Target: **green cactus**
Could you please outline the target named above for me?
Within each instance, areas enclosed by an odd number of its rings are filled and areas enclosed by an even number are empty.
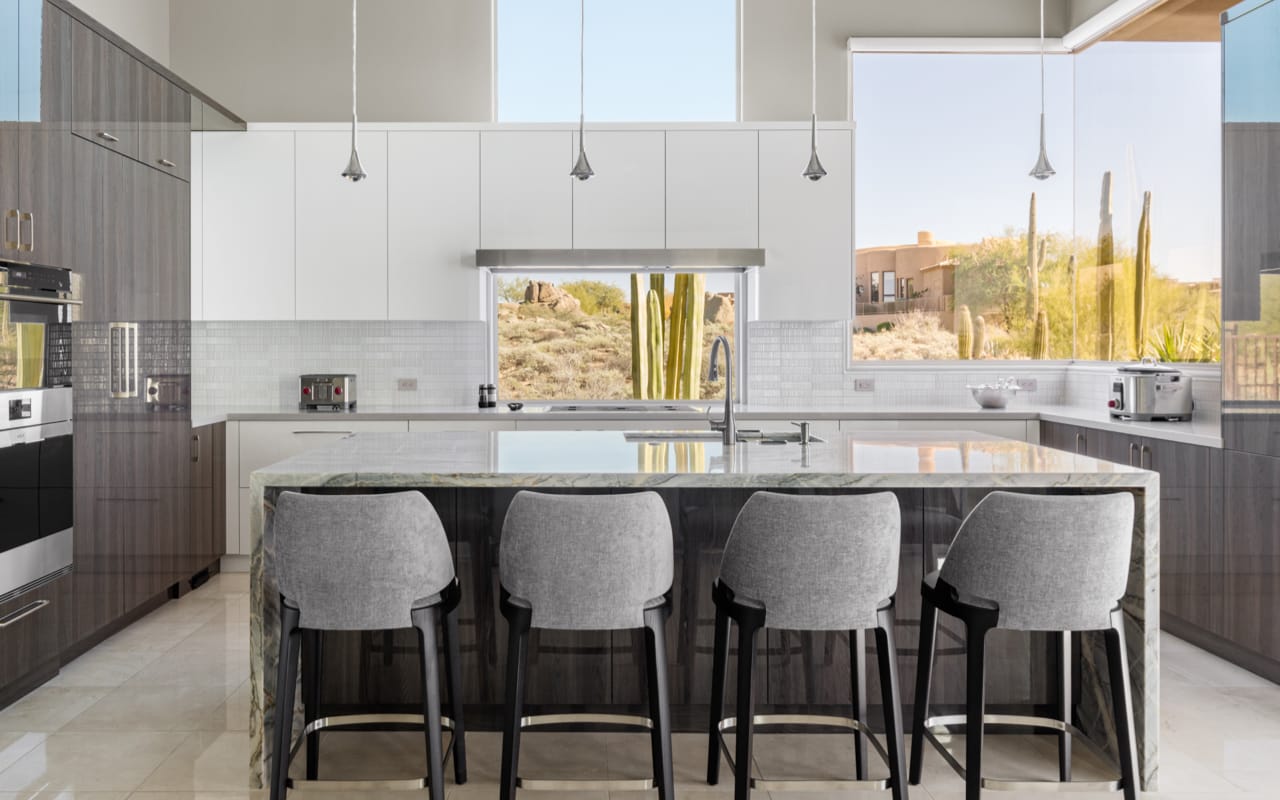
[[[664,372],[661,368],[663,360],[663,330],[657,322],[662,319],[662,301],[657,291],[650,289],[647,294],[647,316],[651,323],[648,327],[645,344],[648,364],[652,365],[648,373],[646,396],[652,400],[664,397]]]
[[[685,316],[688,274],[677,274],[675,278],[672,303],[669,319],[669,331],[666,364],[666,382],[665,399],[676,399],[679,389],[677,377],[680,373],[683,350],[684,322]]]
[[[974,317],[973,326],[972,359],[978,359],[982,358],[984,353],[986,333],[985,328],[985,318],[981,315]]]
[[[1142,357],[1146,348],[1147,301],[1151,268],[1151,222],[1150,218],[1152,194],[1148,190],[1144,195],[1142,210],[1139,222],[1137,237],[1137,251],[1135,261],[1134,316],[1135,321],[1134,332],[1135,357]]]
[[[630,284],[630,311],[632,358],[632,368],[631,373],[633,398],[638,399],[645,399],[649,380],[649,365],[646,344],[648,336],[648,318],[645,293],[642,286],[642,274],[632,273]]]
[[[973,346],[973,324],[968,305],[961,305],[957,311],[955,322],[957,338],[958,358],[965,360],[972,358]]]
[[[700,377],[702,366],[703,334],[706,274],[690,274],[686,286],[686,294],[683,311],[684,315],[681,345],[680,369],[676,377],[679,383],[678,398],[683,399],[699,399],[700,391]]]
[[[1037,200],[1036,193],[1032,192],[1030,198],[1027,237],[1027,298],[1026,303],[1027,317],[1030,321],[1035,319],[1039,310],[1039,300],[1040,280],[1039,275],[1043,251],[1042,242],[1037,237]]]
[[[1045,360],[1049,358],[1050,340],[1049,320],[1047,311],[1042,309],[1038,314],[1035,321],[1032,351],[1032,359]]]
[[[659,299],[659,314],[657,318],[659,321],[659,327],[665,338],[667,327],[666,297],[665,286],[665,275],[661,274],[650,274],[650,290],[657,292]],[[661,359],[658,363],[662,363]]]
[[[1105,361],[1115,360],[1116,299],[1114,269],[1115,260],[1112,203],[1112,172],[1106,171],[1103,176],[1100,203],[1100,216],[1097,249],[1098,279],[1098,302],[1099,332],[1097,350],[1097,359]]]

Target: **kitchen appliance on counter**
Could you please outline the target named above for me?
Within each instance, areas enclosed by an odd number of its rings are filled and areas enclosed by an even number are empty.
[[[1137,363],[1120,367],[1117,375],[1113,377],[1108,405],[1111,417],[1139,421],[1178,421],[1191,419],[1193,410],[1192,379],[1176,368],[1161,364],[1155,359],[1147,357]]]
[[[322,373],[301,375],[299,381],[299,409],[311,411],[342,411],[354,409],[357,398],[356,374],[338,374]]]
[[[184,411],[190,409],[191,399],[191,379],[189,374],[160,374],[146,376],[145,402],[147,410],[152,412],[167,411]]]
[[[72,391],[69,387],[0,392],[0,602],[71,569],[73,550],[73,482]]]
[[[71,324],[79,315],[78,278],[70,270],[0,261],[0,390],[31,389],[71,385]]]

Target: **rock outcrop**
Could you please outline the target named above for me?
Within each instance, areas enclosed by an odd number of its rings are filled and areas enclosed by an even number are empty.
[[[546,306],[556,313],[572,313],[581,311],[581,304],[579,300],[551,282],[539,281],[530,281],[526,288],[524,303],[541,305]]]

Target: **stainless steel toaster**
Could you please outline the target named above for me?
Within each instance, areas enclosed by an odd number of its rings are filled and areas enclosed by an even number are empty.
[[[355,407],[357,398],[356,375],[352,374],[304,374],[299,377],[299,407],[303,410],[323,410],[334,411],[349,410]]]
[[[145,407],[150,411],[176,411],[188,409],[191,403],[191,379],[189,374],[158,374],[147,376],[145,388]]]
[[[1193,414],[1192,379],[1174,367],[1160,364],[1153,358],[1144,358],[1138,363],[1121,367],[1112,380],[1108,405],[1111,417],[1144,421],[1166,421],[1189,420]]]

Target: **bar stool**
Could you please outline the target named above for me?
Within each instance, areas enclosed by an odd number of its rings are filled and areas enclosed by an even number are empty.
[[[716,610],[713,679],[709,731],[707,783],[718,784],[721,749],[734,775],[736,800],[747,800],[751,789],[782,791],[801,789],[891,789],[894,800],[906,800],[907,791],[894,627],[893,600],[898,581],[901,517],[898,499],[890,492],[858,495],[790,495],[761,491],[752,495],[739,513],[725,547],[719,576],[712,587]],[[812,715],[755,715],[752,687],[758,633],[765,628],[796,630],[849,631],[853,718]],[[856,781],[757,780],[751,777],[753,727],[764,725],[806,725],[843,728],[854,733]],[[866,725],[865,629],[875,629],[888,752]],[[723,718],[730,619],[739,624],[736,717]],[[866,744],[868,740],[890,769],[890,779],[874,781],[865,779]],[[736,731],[736,758],[724,741],[724,732]]]
[[[501,778],[501,800],[513,800],[517,788],[565,792],[573,789],[644,790],[657,786],[660,800],[674,800],[665,628],[671,610],[670,599],[674,567],[672,532],[667,507],[655,492],[614,495],[555,495],[522,491],[515,496],[505,519],[500,545],[501,610],[508,623],[509,641],[506,671],[506,701]],[[523,717],[523,707],[529,632],[533,628],[568,630],[614,630],[645,629],[650,717],[606,714],[563,714]],[[647,730],[650,734],[653,760],[653,778],[634,781],[541,780],[518,777],[519,746],[522,728],[578,723]]]
[[[913,785],[920,782],[925,738],[966,782],[966,800],[979,800],[982,789],[1066,788],[1088,791],[1123,790],[1126,800],[1137,798],[1137,763],[1121,602],[1128,579],[1135,499],[1128,493],[1070,496],[1046,496],[994,491],[981,500],[963,522],[940,568],[924,579],[910,780]],[[996,629],[1056,632],[1061,688],[1060,718],[984,714],[985,635]],[[1071,746],[1074,739],[1106,758],[1071,722],[1071,633],[1097,630],[1104,631],[1120,771],[1119,781],[1071,781]],[[1003,725],[1056,731],[1059,742],[1059,781],[1036,781],[986,778],[982,772],[984,728]],[[938,610],[964,623],[967,655],[965,714],[937,717],[928,715]],[[953,734],[958,727],[966,733],[966,763],[962,766],[937,737]]]
[[[453,730],[450,746],[457,784],[465,783],[466,772],[456,613],[460,592],[445,531],[431,503],[418,492],[327,496],[285,492],[278,497],[275,512],[276,569],[280,594],[280,645],[270,799],[282,800],[293,783],[288,777],[300,646],[306,638],[307,652],[303,665],[305,716],[308,747],[307,780],[327,788],[348,791],[363,788],[430,788],[430,800],[444,800],[443,766],[450,753],[442,752],[441,727]],[[319,717],[319,702],[321,633],[325,631],[377,631],[408,627],[417,629],[422,657],[423,714],[371,714]],[[422,726],[426,734],[428,778],[408,781],[318,781],[318,731],[357,725]],[[441,717],[436,625],[444,622],[445,668],[453,719]]]

